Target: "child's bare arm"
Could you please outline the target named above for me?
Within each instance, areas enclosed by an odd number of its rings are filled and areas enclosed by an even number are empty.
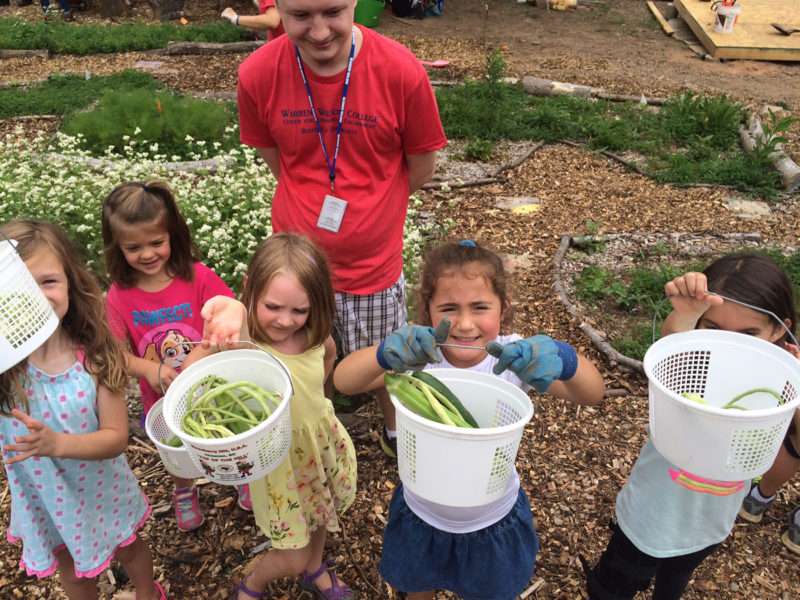
[[[383,386],[383,374],[387,371],[378,364],[376,356],[378,345],[364,348],[350,354],[341,360],[334,371],[334,385],[342,394],[357,394],[376,389]]]
[[[328,336],[323,343],[324,351],[324,379],[327,380],[333,369],[336,358],[336,346],[332,336]]]
[[[678,332],[693,330],[699,320],[709,307],[722,304],[723,299],[707,293],[707,280],[704,274],[695,272],[689,272],[672,280],[665,285],[665,291],[673,306],[673,311],[667,316],[662,327],[662,336]]]
[[[201,315],[204,320],[204,324],[202,344],[195,347],[185,360],[183,366],[185,368],[202,358],[223,350],[236,347],[236,341],[250,341],[247,322],[247,310],[241,302],[232,298],[220,295],[209,299],[204,305],[201,311]]]
[[[582,355],[578,355],[578,366],[574,376],[567,381],[555,380],[547,391],[557,397],[563,398],[580,405],[594,405],[601,402],[605,394],[605,383],[601,374],[595,365]]]
[[[116,457],[123,453],[126,447],[128,438],[128,415],[124,394],[115,394],[100,385],[97,395],[99,430],[89,433],[70,433],[58,432],[15,408],[11,415],[24,423],[30,433],[16,437],[13,444],[4,445],[4,450],[18,454],[6,458],[5,463],[10,464],[22,461],[33,456],[43,456],[84,460],[102,460]]]

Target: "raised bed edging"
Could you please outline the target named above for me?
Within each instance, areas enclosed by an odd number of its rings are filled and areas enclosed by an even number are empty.
[[[552,285],[562,304],[570,315],[577,323],[581,330],[612,365],[619,366],[622,371],[634,371],[644,375],[643,362],[624,355],[619,352],[607,341],[608,337],[606,333],[595,328],[584,320],[568,297],[561,276],[561,266],[570,248],[576,248],[585,247],[588,242],[595,241],[599,237],[609,239],[630,237],[632,233],[614,234],[605,234],[601,236],[573,236],[569,233],[564,233],[553,258],[552,267]],[[759,233],[729,233],[727,234],[716,234],[716,237],[746,243],[760,243],[763,239]],[[679,240],[688,236],[696,236],[697,233],[688,232],[669,234]]]

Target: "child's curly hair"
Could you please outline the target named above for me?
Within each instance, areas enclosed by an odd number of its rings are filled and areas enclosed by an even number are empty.
[[[123,352],[120,344],[113,336],[106,322],[104,297],[97,281],[79,257],[75,248],[66,235],[59,227],[47,222],[28,220],[14,220],[0,227],[4,234],[17,242],[17,249],[23,261],[42,251],[50,251],[60,260],[68,282],[68,309],[61,321],[60,327],[77,348],[85,353],[84,366],[98,383],[115,393],[124,393],[128,380]],[[15,406],[20,405],[28,412],[28,397],[26,387],[32,385],[26,373],[27,363],[26,359],[0,375],[0,415],[8,416]]]
[[[447,242],[431,250],[426,254],[423,264],[417,297],[415,314],[418,324],[431,326],[430,302],[435,293],[438,280],[443,277],[459,274],[469,278],[476,277],[484,277],[489,283],[501,302],[502,310],[502,325],[506,326],[512,321],[512,313],[508,290],[509,286],[508,277],[502,258],[494,251],[481,244],[477,244],[469,240]]]

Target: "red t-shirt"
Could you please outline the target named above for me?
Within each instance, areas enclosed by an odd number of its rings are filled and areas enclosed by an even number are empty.
[[[268,42],[273,40],[285,32],[282,22],[276,28],[267,31],[267,38]],[[265,14],[268,8],[276,6],[274,0],[259,0],[259,4],[258,8],[259,14]]]
[[[238,95],[241,141],[256,148],[279,148],[281,173],[272,204],[272,223],[275,231],[290,230],[307,234],[315,240],[331,259],[335,290],[368,295],[391,287],[401,275],[403,230],[410,190],[404,154],[425,154],[447,145],[433,91],[424,68],[407,48],[362,26],[363,43],[353,64],[344,113],[339,152],[335,167],[335,196],[348,202],[338,234],[316,227],[324,197],[330,193],[329,172],[291,40],[286,35],[256,51],[240,65]],[[332,163],[346,70],[329,77],[318,76],[304,65],[329,159]]]
[[[119,340],[128,341],[132,355],[168,365],[180,372],[184,359],[195,346],[186,342],[199,342],[202,338],[204,322],[200,313],[205,302],[216,295],[234,297],[233,292],[211,269],[200,263],[194,263],[195,278],[192,283],[176,277],[167,287],[158,292],[147,292],[137,287],[125,288],[112,284],[106,298],[106,313],[112,332]],[[155,390],[142,377],[139,381],[145,415],[162,395],[161,390]]]

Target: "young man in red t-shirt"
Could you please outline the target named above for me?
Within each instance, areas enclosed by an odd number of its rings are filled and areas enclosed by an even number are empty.
[[[403,231],[409,196],[434,174],[437,150],[447,145],[433,91],[424,68],[407,48],[366,28],[354,25],[355,0],[277,0],[276,4],[287,35],[254,52],[240,66],[238,99],[242,142],[257,149],[278,181],[271,210],[274,231],[289,230],[305,233],[314,239],[330,258],[337,297],[337,318],[335,326],[344,354],[378,343],[406,321],[406,293],[402,267]],[[385,427],[380,442],[386,453],[394,457],[396,442],[394,411],[385,388],[378,392]]]

